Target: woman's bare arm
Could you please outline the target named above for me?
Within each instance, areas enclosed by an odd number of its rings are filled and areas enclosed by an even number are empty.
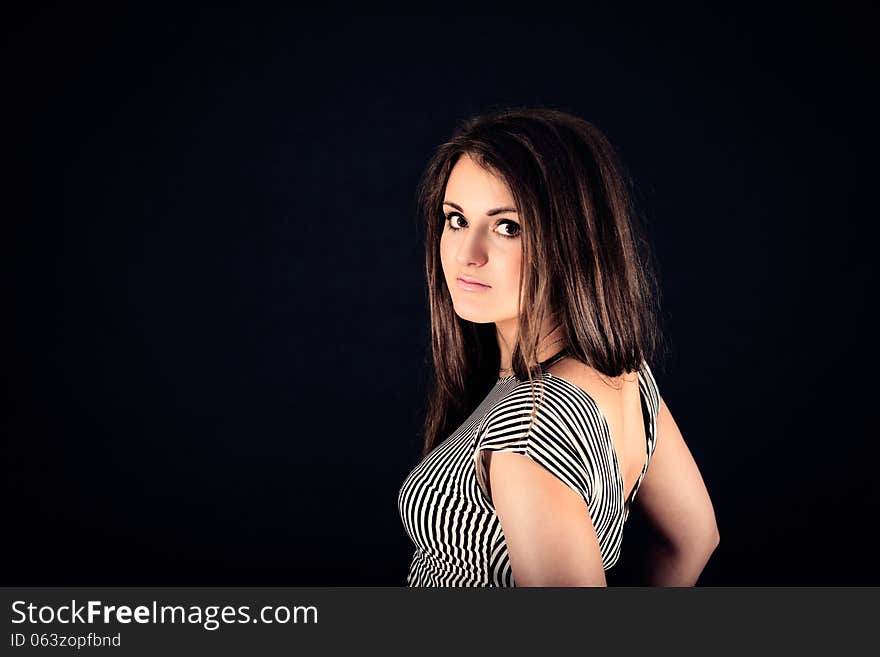
[[[487,452],[492,499],[504,534],[515,582],[518,587],[550,586],[554,587],[607,586],[598,539],[586,504],[583,498],[548,471],[525,455],[509,452]]]
[[[711,555],[719,544],[720,536],[712,503],[698,468],[669,409],[661,397],[657,423],[657,444],[646,475],[640,487],[635,501],[657,533],[660,542],[651,549],[649,584],[664,586],[689,586],[695,584]]]

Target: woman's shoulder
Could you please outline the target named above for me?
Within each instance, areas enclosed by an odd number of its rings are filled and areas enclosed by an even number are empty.
[[[569,357],[556,362],[538,377],[544,382],[550,382],[548,388],[554,391],[555,396],[577,394],[576,391],[595,401],[601,399],[611,399],[622,389],[626,386],[638,383],[640,372],[630,372],[614,377],[606,375],[587,364]],[[530,387],[529,380],[519,382],[517,389]]]
[[[643,363],[639,371],[628,372],[615,377],[607,376],[587,364],[571,358],[564,358],[533,379],[534,385],[527,379],[514,381],[514,385],[490,410],[488,421],[506,419],[524,414],[531,416],[533,408],[538,411],[545,407],[548,414],[571,416],[574,410],[586,411],[590,415],[604,416],[618,412],[625,396],[620,393],[628,387],[638,388],[652,379],[646,363]]]
[[[637,382],[640,372],[635,371],[622,374],[614,377],[606,375],[584,362],[569,357],[561,360],[549,367],[547,371],[551,376],[563,379],[574,384],[588,392],[597,392],[604,388],[617,389],[628,383]],[[642,368],[646,367],[643,362]]]
[[[596,371],[584,364],[574,361],[567,363],[570,359],[564,359],[530,380],[513,378],[512,385],[505,394],[493,404],[486,417],[486,424],[504,423],[525,418],[531,418],[533,414],[557,420],[587,413],[594,415],[601,410],[596,398],[598,386],[608,386],[599,380]]]

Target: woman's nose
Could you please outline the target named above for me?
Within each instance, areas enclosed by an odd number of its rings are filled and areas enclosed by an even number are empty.
[[[459,264],[466,265],[480,265],[485,263],[487,259],[487,253],[485,241],[476,231],[469,231],[461,241],[456,256],[456,260]]]

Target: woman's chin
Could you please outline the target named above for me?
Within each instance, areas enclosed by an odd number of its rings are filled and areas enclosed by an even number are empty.
[[[464,320],[474,323],[481,324],[492,323],[496,320],[494,316],[479,309],[469,308],[467,304],[453,304],[454,310],[457,316]]]

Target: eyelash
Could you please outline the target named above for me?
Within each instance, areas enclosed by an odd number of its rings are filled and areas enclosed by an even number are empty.
[[[447,225],[451,231],[457,231],[462,229],[462,227],[454,227],[451,223],[451,218],[455,216],[464,219],[463,215],[457,212],[452,212],[445,215]],[[516,226],[517,232],[512,235],[507,235],[500,233],[501,237],[508,239],[514,239],[519,237],[521,232],[521,227],[515,222],[511,220],[503,220],[499,223],[507,223]]]

